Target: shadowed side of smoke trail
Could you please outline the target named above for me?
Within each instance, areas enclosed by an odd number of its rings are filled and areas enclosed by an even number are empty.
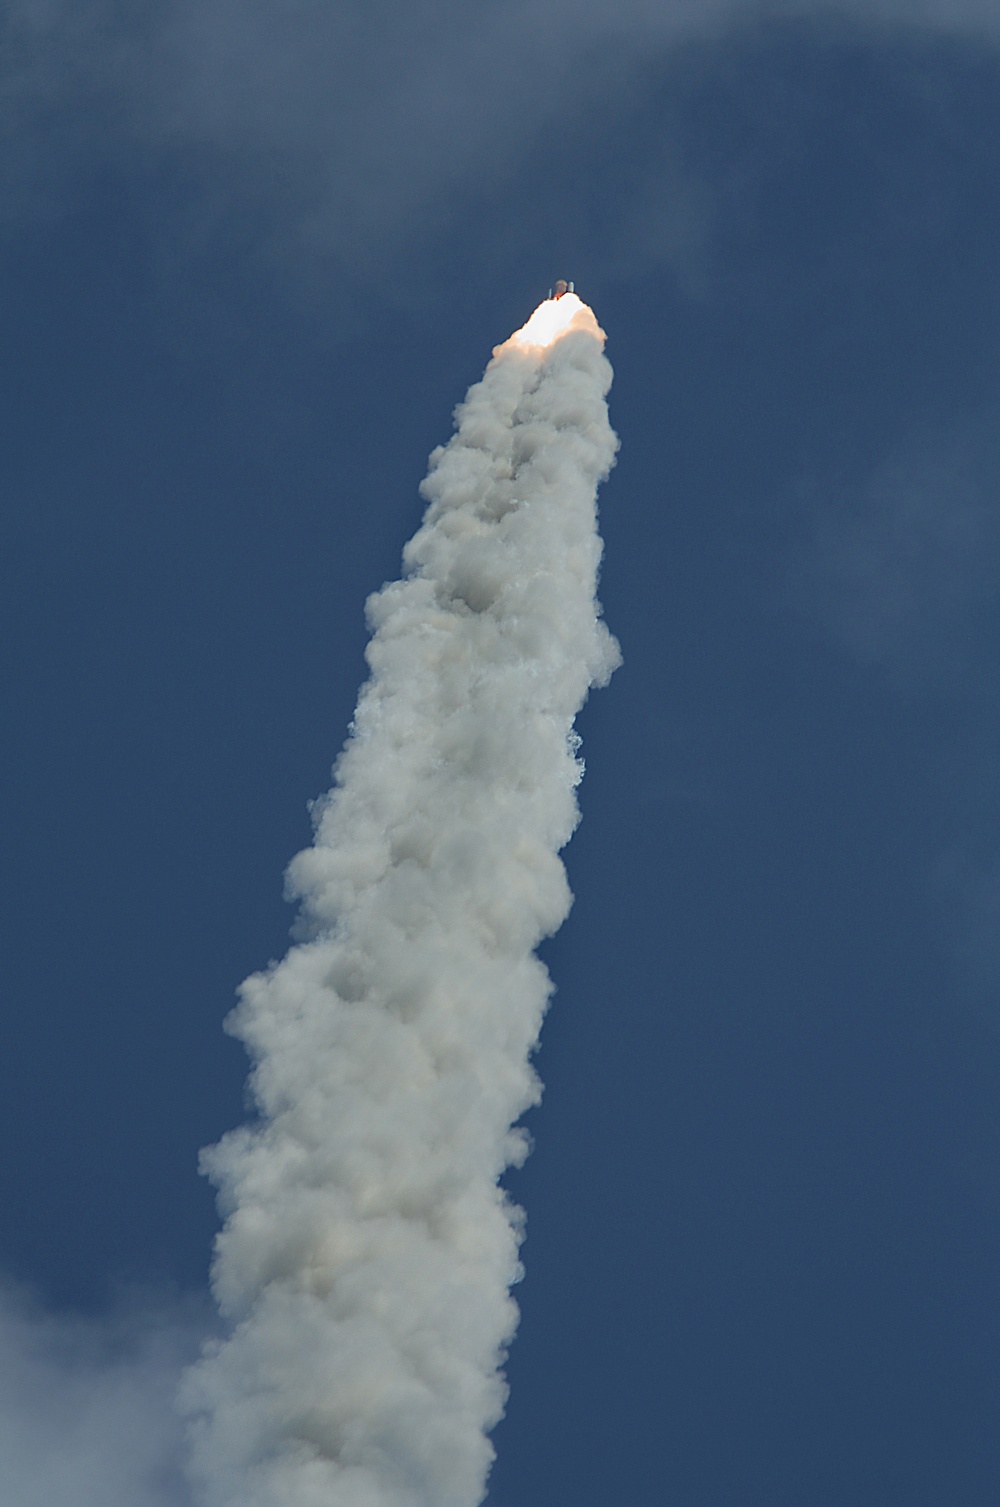
[[[481,1500],[492,1453],[487,1434],[504,1410],[502,1363],[518,1317],[509,1289],[517,1279],[521,1215],[497,1186],[504,1169],[524,1159],[525,1139],[513,1126],[541,1090],[529,1062],[551,987],[533,948],[565,919],[571,899],[559,853],[578,821],[574,718],[592,685],[605,683],[619,659],[594,597],[600,552],[594,495],[617,449],[604,398],[612,376],[589,310],[579,326],[545,351],[503,346],[457,413],[457,435],[432,456],[425,521],[404,552],[405,576],[370,598],[370,671],[330,794],[318,805],[315,844],[290,865],[290,888],[301,901],[305,939],[267,973],[248,979],[230,1027],[249,1047],[259,1123],[233,1132],[204,1156],[227,1219],[217,1247],[213,1289],[232,1331],[188,1376],[184,1401],[194,1420],[194,1477],[203,1502],[219,1507],[469,1507]]]

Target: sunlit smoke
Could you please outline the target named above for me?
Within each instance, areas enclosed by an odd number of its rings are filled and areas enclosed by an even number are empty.
[[[457,434],[431,457],[425,520],[404,551],[405,574],[368,600],[370,672],[330,792],[317,806],[315,843],[289,866],[289,890],[302,901],[301,940],[280,963],[246,982],[229,1027],[251,1051],[257,1122],[230,1134],[204,1156],[227,1220],[217,1243],[212,1286],[230,1330],[189,1375],[182,1399],[193,1420],[193,1480],[204,1507],[476,1507],[493,1455],[488,1435],[504,1411],[502,1366],[518,1317],[509,1289],[518,1279],[523,1218],[498,1182],[527,1152],[517,1121],[541,1094],[531,1060],[552,986],[533,949],[562,923],[572,902],[559,854],[580,818],[574,792],[582,772],[572,723],[591,686],[605,683],[619,659],[594,595],[602,547],[596,527],[596,490],[616,454],[604,398],[612,377],[593,312],[571,294],[545,303],[494,357],[457,412]]]

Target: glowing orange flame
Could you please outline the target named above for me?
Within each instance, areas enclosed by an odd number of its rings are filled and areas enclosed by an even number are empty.
[[[497,348],[498,352],[508,346],[539,350],[549,347],[561,336],[573,330],[584,330],[604,344],[606,337],[591,309],[574,293],[569,292],[558,298],[548,298],[538,306],[524,326],[511,335],[504,345]]]

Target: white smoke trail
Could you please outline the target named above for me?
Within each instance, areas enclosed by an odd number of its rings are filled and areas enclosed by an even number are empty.
[[[594,497],[617,449],[604,400],[612,375],[593,313],[571,294],[540,309],[569,327],[546,347],[530,345],[537,323],[502,346],[457,412],[457,434],[431,457],[425,521],[404,552],[405,575],[370,598],[370,671],[331,792],[318,804],[315,843],[288,871],[309,931],[279,964],[247,981],[229,1026],[250,1049],[259,1122],[231,1133],[204,1156],[227,1219],[217,1244],[213,1289],[232,1330],[188,1375],[183,1403],[194,1415],[193,1476],[202,1501],[215,1507],[470,1507],[481,1501],[493,1451],[486,1435],[502,1414],[506,1391],[500,1368],[515,1327],[521,1213],[497,1186],[504,1169],[525,1157],[525,1136],[513,1126],[541,1092],[530,1062],[551,987],[533,948],[565,919],[571,899],[559,853],[578,821],[574,718],[592,685],[606,683],[619,658],[594,596],[601,549]]]

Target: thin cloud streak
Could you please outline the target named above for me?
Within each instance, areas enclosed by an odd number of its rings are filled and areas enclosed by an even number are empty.
[[[9,223],[57,210],[91,166],[112,159],[144,182],[151,168],[163,179],[179,173],[201,206],[188,211],[193,241],[214,221],[230,232],[243,215],[268,211],[251,235],[264,261],[319,255],[358,278],[385,275],[412,241],[433,238],[450,224],[465,195],[504,179],[518,159],[545,149],[546,133],[567,111],[625,90],[652,53],[691,38],[717,36],[777,18],[842,19],[868,29],[882,25],[997,35],[1000,13],[984,0],[842,0],[821,6],[792,0],[766,6],[744,0],[678,0],[672,5],[631,0],[621,5],[548,3],[469,8],[455,3],[332,7],[308,0],[291,7],[185,0],[126,14],[110,3],[21,0],[7,11],[0,55],[4,168],[13,187],[2,212]],[[178,218],[173,200],[164,218]]]

